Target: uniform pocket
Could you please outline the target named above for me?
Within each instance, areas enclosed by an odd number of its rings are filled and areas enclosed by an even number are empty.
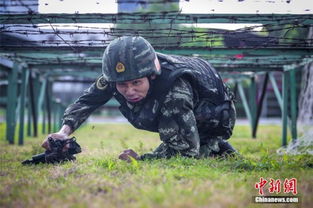
[[[208,100],[202,100],[196,107],[194,111],[195,116],[197,123],[198,126],[202,128],[211,129],[217,128],[220,122],[220,116],[218,115],[217,108],[218,106]]]
[[[232,101],[227,101],[220,105],[216,105],[204,99],[195,111],[195,114],[197,122],[198,129],[201,136],[201,138],[205,138],[207,139],[221,137],[219,138],[228,139],[232,135],[232,131],[234,126],[236,114]]]
[[[221,113],[221,121],[220,130],[218,130],[225,133],[222,135],[224,140],[228,139],[231,137],[232,133],[235,123],[236,117],[236,113],[234,105],[232,101],[228,101],[230,102],[227,102],[227,108],[223,108],[222,112]]]

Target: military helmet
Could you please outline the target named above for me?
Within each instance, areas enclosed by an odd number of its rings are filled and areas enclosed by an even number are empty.
[[[155,65],[155,61],[156,55],[155,51],[149,42],[143,38],[139,36],[134,37],[128,36],[123,36],[112,41],[107,47],[104,52],[102,63],[102,72],[105,79],[109,82],[121,82],[140,78],[154,74],[157,74],[158,72]]]

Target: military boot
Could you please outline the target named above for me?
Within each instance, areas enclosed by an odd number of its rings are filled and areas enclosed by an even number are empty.
[[[234,156],[237,152],[228,142],[224,140],[220,140],[218,144],[220,150],[218,151],[220,152],[215,153],[214,157],[215,156],[221,156],[223,157]]]

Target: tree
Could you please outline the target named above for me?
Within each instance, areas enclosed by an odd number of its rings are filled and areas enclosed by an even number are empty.
[[[177,24],[163,24],[148,23],[144,24],[117,24],[115,27],[114,35],[118,36],[127,35],[139,35],[145,38],[154,46],[164,47],[171,46],[175,47],[176,46],[180,46],[183,41],[183,27]],[[147,2],[146,6],[135,12],[146,14],[151,13],[158,13],[156,14],[165,13],[179,13],[179,1],[167,0],[151,0]]]

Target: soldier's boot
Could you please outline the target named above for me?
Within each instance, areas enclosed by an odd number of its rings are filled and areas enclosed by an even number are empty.
[[[227,141],[223,140],[222,140],[218,143],[220,150],[217,154],[217,155],[222,156],[226,156],[224,157],[230,156],[234,156],[237,152]]]

